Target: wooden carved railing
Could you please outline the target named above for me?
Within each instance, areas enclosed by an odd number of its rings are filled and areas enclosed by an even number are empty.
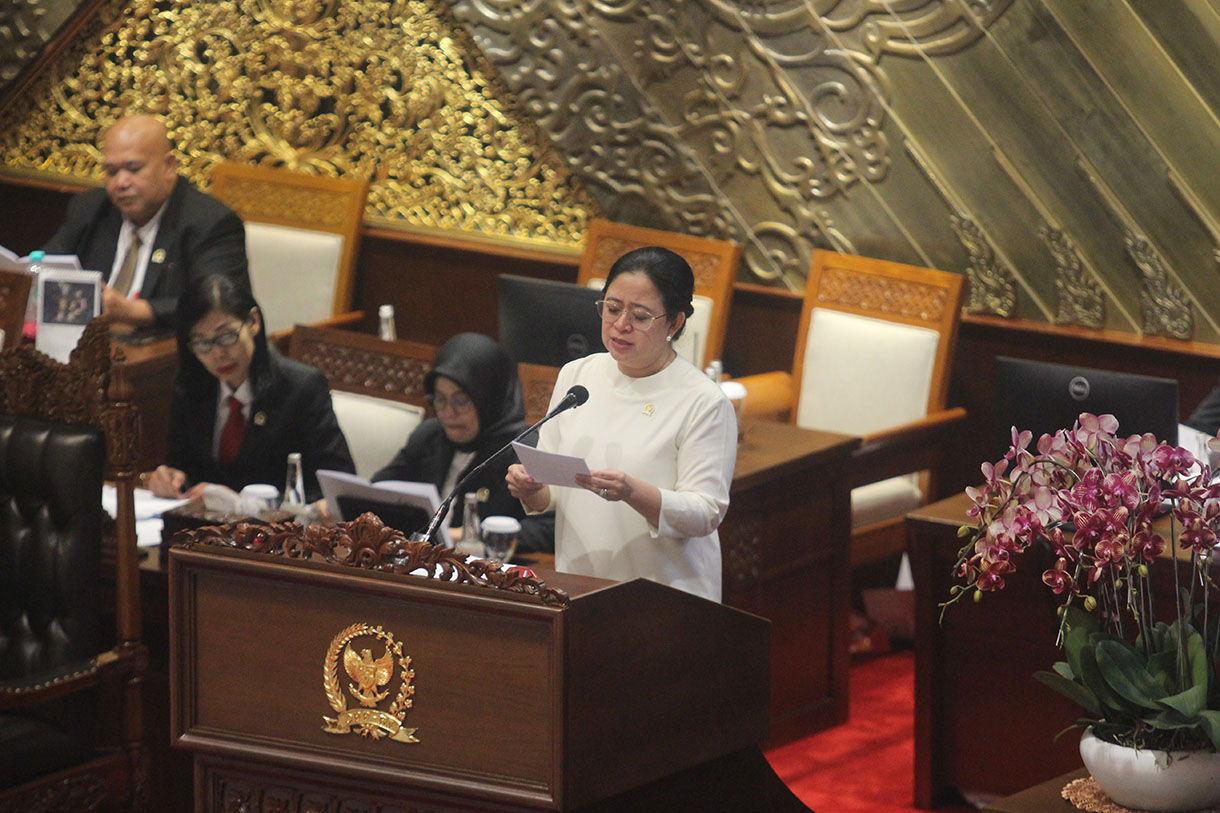
[[[245,550],[266,555],[301,560],[318,559],[329,563],[381,572],[388,572],[511,592],[536,597],[545,605],[568,606],[569,598],[565,591],[548,587],[529,572],[518,568],[507,568],[493,561],[467,557],[453,550],[426,542],[410,542],[401,532],[387,526],[375,515],[366,513],[351,521],[329,526],[319,525],[303,526],[294,522],[272,523],[246,522],[184,530],[175,535],[173,544],[186,548],[213,546]]]

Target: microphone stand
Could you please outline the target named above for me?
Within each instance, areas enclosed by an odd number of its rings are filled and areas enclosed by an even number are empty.
[[[459,479],[452,490],[442,502],[424,529],[413,532],[409,537],[411,542],[426,541],[431,542],[443,517],[448,513],[450,504],[462,490],[464,486],[515,443],[535,431],[548,421],[562,412],[579,405],[574,399],[569,404],[568,395],[557,407],[537,422],[523,431]]]

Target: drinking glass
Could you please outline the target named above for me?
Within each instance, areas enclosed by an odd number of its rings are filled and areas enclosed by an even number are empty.
[[[510,561],[516,549],[518,535],[521,529],[520,522],[514,518],[506,516],[489,516],[482,520],[481,528],[485,557],[496,562],[503,563]]]
[[[240,491],[241,502],[241,512],[249,516],[258,517],[277,508],[279,503],[279,491],[275,486],[268,484],[249,484]]]

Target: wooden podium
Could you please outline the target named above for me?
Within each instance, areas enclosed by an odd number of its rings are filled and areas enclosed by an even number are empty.
[[[709,809],[743,809],[742,800],[765,801],[766,809],[806,810],[778,781],[754,746],[768,735],[769,622],[643,579],[622,583],[549,572],[544,583],[404,538],[368,515],[332,528],[244,524],[192,530],[170,554],[171,695],[172,741],[195,754],[195,810],[563,810],[672,809],[676,792],[685,801],[700,787],[720,798]]]

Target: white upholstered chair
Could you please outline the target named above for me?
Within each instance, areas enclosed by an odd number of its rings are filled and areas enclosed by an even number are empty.
[[[578,283],[592,287],[601,288],[614,261],[627,252],[645,246],[655,245],[670,249],[683,257],[691,266],[695,279],[694,312],[688,320],[686,329],[675,345],[676,350],[700,369],[709,361],[721,358],[734,280],[741,252],[740,247],[734,243],[615,223],[596,218],[590,224],[578,274]]]
[[[863,442],[850,464],[853,539],[851,560],[854,565],[885,559],[903,550],[902,517],[928,500],[932,487],[930,473],[964,421],[965,410],[945,407],[964,284],[962,275],[817,250],[811,266],[798,334],[793,371],[744,377],[747,415],[784,415],[799,426],[862,436]]]
[[[329,382],[336,415],[346,438],[359,475],[368,477],[387,463],[402,446],[410,433],[428,413],[423,381],[434,360],[436,348],[430,345],[402,340],[386,341],[372,335],[324,327],[296,325],[292,332],[289,355],[321,370]]]
[[[424,418],[425,410],[418,406],[400,401],[336,390],[331,391],[333,407],[341,429],[345,435],[358,475],[367,479],[388,463],[402,446],[410,434]]]
[[[245,223],[250,279],[270,334],[281,333],[296,323],[312,324],[326,322],[351,311],[360,231],[369,184],[364,179],[320,177],[292,171],[225,162],[213,167],[210,192],[237,212]]]

